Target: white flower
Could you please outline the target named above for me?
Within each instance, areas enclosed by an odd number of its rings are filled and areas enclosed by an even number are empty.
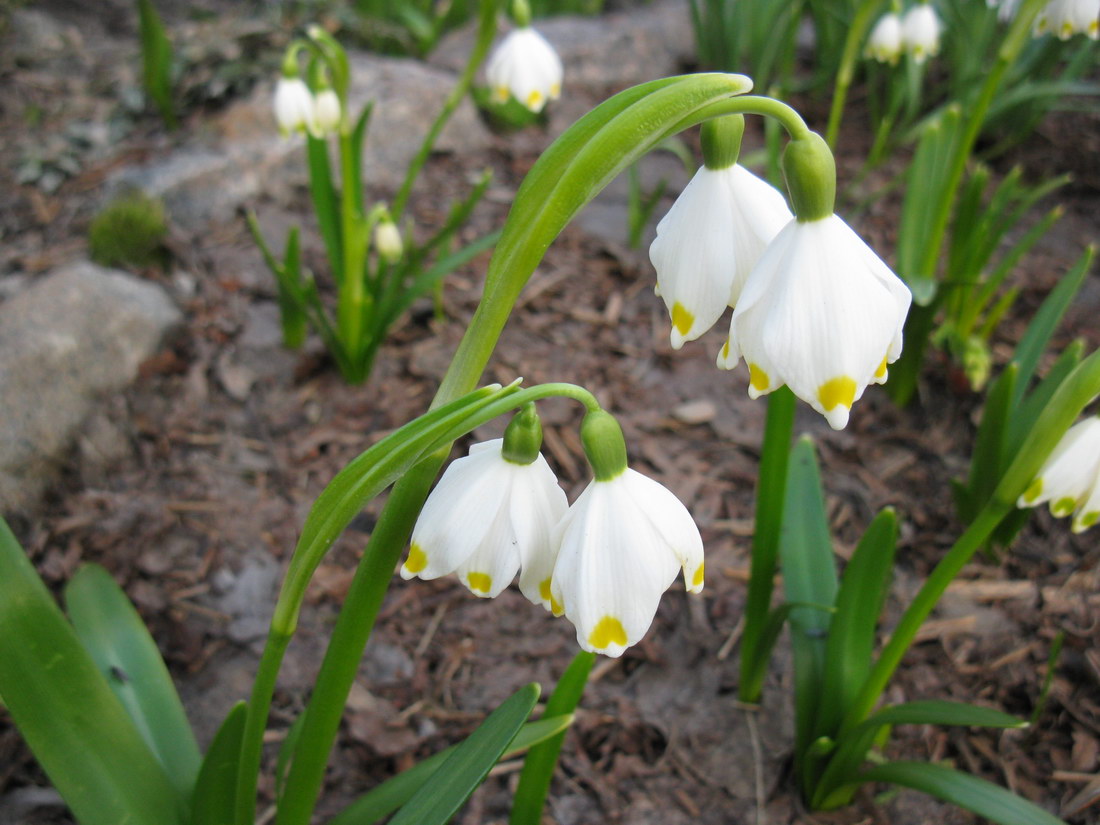
[[[591,482],[555,529],[554,538],[560,545],[551,585],[554,613],[564,614],[576,625],[578,644],[585,650],[616,657],[643,637],[652,622],[661,596],[682,568],[689,593],[702,591],[704,575],[703,550],[700,534],[685,506],[662,485],[628,468],[611,480]]]
[[[671,345],[675,349],[705,333],[730,305],[735,307],[747,276],[767,245],[792,216],[783,197],[776,189],[741,166],[735,165],[718,170],[701,167],[659,224],[649,254],[657,273],[657,291],[668,307],[672,322]]]
[[[529,27],[521,27],[510,32],[491,55],[486,66],[486,75],[493,101],[504,104],[511,96],[533,112],[540,112],[549,100],[557,99],[560,95],[563,75],[562,63],[554,49],[542,35]]]
[[[930,56],[936,55],[939,50],[941,24],[931,4],[921,3],[909,9],[904,16],[902,23],[902,40],[904,47],[916,63],[922,63]]]
[[[314,103],[313,96],[308,87],[301,78],[281,76],[276,87],[274,99],[274,111],[280,131],[284,136],[297,131],[307,131],[313,135],[317,132],[314,116]]]
[[[315,96],[313,108],[313,120],[318,131],[322,134],[331,134],[337,131],[341,122],[341,106],[339,97],[333,89],[327,88],[322,90]]]
[[[1003,22],[1008,21],[1014,18],[1018,10],[1022,0],[987,0],[987,7],[998,7],[998,19]]]
[[[1017,502],[1018,507],[1030,507],[1049,502],[1051,513],[1058,518],[1074,513],[1072,529],[1077,533],[1093,525],[1100,517],[1100,419],[1094,416],[1076,424],[1067,431],[1046,460],[1035,479]]]
[[[851,407],[870,383],[885,383],[888,365],[901,356],[902,330],[911,299],[910,291],[880,258],[835,214],[819,220],[790,222],[771,243],[749,277],[732,317],[729,337],[718,358],[718,366],[731,370],[743,356],[750,370],[749,395],[754,398],[788,384],[793,393],[824,415],[835,430],[845,427]]]
[[[400,232],[392,220],[379,221],[375,228],[375,244],[379,253],[386,261],[393,262],[399,260],[403,252],[403,244]]]
[[[527,465],[507,461],[502,454],[503,438],[472,445],[468,456],[452,462],[428,499],[414,527],[409,555],[399,573],[405,580],[417,576],[426,580],[453,573],[477,596],[494,597],[504,590],[522,566],[521,591],[534,602],[550,606],[549,579],[553,556],[551,541],[551,530],[567,511],[567,499],[542,455]]]
[[[897,64],[903,50],[902,27],[901,17],[892,12],[882,16],[871,31],[866,49],[867,56],[884,63]]]
[[[1068,40],[1076,34],[1081,33],[1094,40],[1100,37],[1100,0],[1051,0],[1037,16],[1034,26],[1034,34],[1039,35],[1051,32],[1063,40]]]

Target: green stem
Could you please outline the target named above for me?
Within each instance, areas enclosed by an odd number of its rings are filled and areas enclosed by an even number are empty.
[[[282,660],[292,635],[271,629],[258,668],[251,692],[237,771],[236,810],[236,825],[253,825],[255,810],[256,787],[262,755],[263,735],[266,726],[271,699]]]
[[[795,409],[795,395],[784,385],[768,396],[767,415],[758,477],[755,522],[741,647],[739,697],[742,702],[754,704],[760,701],[770,650],[760,650],[761,635],[765,627],[770,607],[777,564],[779,538]]]
[[[443,129],[468,92],[476,71],[485,58],[496,32],[496,19],[499,0],[481,0],[478,32],[475,44],[462,74],[446,100],[439,114],[426,135],[418,152],[409,165],[404,179],[393,203],[392,214],[394,222],[399,224],[416,180]]]
[[[864,0],[857,8],[845,40],[840,64],[835,81],[833,97],[826,130],[825,139],[831,150],[835,148],[848,91],[854,76],[854,71],[860,48],[870,26],[872,18],[882,4],[882,0]]]
[[[968,118],[963,136],[955,147],[951,167],[943,185],[939,188],[940,198],[936,205],[935,220],[924,243],[925,253],[915,274],[919,277],[932,277],[939,259],[953,203],[974,145],[980,133],[986,115],[1006,71],[1015,60],[1029,37],[1033,19],[1045,4],[1045,0],[1025,0],[1010,28],[974,104],[967,107]]]
[[[344,270],[338,298],[337,317],[338,336],[353,365],[358,361],[358,354],[361,350],[363,307],[366,299],[365,284],[366,239],[362,230],[362,216],[358,204],[357,189],[360,185],[354,161],[354,150],[351,133],[346,129],[342,129],[339,136],[339,150],[341,166],[341,212]]]

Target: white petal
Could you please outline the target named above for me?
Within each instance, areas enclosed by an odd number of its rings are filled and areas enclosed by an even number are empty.
[[[551,610],[550,583],[557,556],[557,545],[553,543],[553,530],[568,510],[567,497],[541,454],[534,464],[516,468],[510,500],[510,520],[517,540],[521,563],[520,589],[530,601]]]
[[[1055,447],[1041,469],[1035,481],[1018,501],[1020,507],[1035,506],[1049,501],[1051,512],[1058,517],[1065,516],[1080,506],[1091,493],[1100,474],[1100,419],[1093,416],[1072,426]]]
[[[509,94],[533,112],[541,111],[547,101],[560,96],[563,68],[560,59],[554,49],[542,35],[527,26],[513,30],[507,35],[490,57],[486,65],[486,75],[493,97],[499,102],[505,102]]]
[[[638,472],[628,469],[625,473],[624,483],[628,486],[630,495],[681,566],[688,592],[696,593],[703,589],[704,577],[704,548],[698,528],[686,507],[672,492],[659,483]]]

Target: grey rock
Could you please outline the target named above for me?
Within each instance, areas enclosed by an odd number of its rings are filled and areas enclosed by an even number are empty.
[[[100,396],[121,390],[136,378],[140,364],[156,352],[167,333],[181,321],[181,314],[161,287],[87,262],[77,262],[48,275],[0,306],[0,408],[5,412],[0,418],[0,512],[11,513],[28,507],[35,502],[70,449],[78,428],[93,410]]]
[[[239,573],[218,581],[218,585],[227,585],[224,593],[217,601],[217,608],[232,617],[226,632],[230,639],[241,644],[263,638],[267,632],[280,572],[280,565],[268,556],[254,553],[248,557]]]
[[[308,180],[303,136],[280,137],[272,113],[273,84],[261,84],[250,97],[233,105],[202,134],[169,155],[140,165],[123,168],[108,181],[108,193],[134,188],[163,199],[173,221],[188,231],[201,232],[210,222],[230,220],[239,208],[263,194],[286,199],[296,186],[305,186]],[[411,60],[350,53],[350,107],[356,117],[369,99],[375,103],[363,156],[363,176],[368,204],[393,193],[455,82],[455,74]],[[460,105],[435,144],[438,151],[477,151],[489,145],[490,136],[479,120],[472,104],[467,100]],[[334,154],[333,167],[335,174],[335,139],[330,139]]]

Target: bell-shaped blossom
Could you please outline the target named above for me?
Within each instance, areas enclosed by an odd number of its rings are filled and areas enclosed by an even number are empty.
[[[400,231],[392,220],[387,219],[379,222],[375,228],[375,244],[379,253],[386,261],[393,263],[400,259],[403,253],[403,243]]]
[[[545,38],[529,26],[516,28],[506,36],[490,57],[486,66],[486,75],[492,98],[496,103],[506,103],[509,97],[513,97],[532,112],[540,112],[549,100],[556,100],[560,95],[563,76],[563,66],[555,50]]]
[[[704,581],[703,545],[698,530],[685,506],[664,486],[628,468],[612,479],[592,481],[554,530],[554,540],[559,549],[551,583],[552,609],[556,615],[565,614],[576,627],[578,643],[585,650],[617,657],[643,637],[652,622],[661,597],[682,568],[688,592],[701,592]]]
[[[567,511],[567,499],[542,455],[528,465],[507,461],[502,454],[503,438],[472,445],[468,456],[452,462],[429,497],[413,529],[409,554],[400,571],[402,578],[432,579],[453,573],[475,596],[494,597],[504,590],[522,567],[521,590],[535,603],[550,605],[549,579],[553,561],[552,529]]]
[[[1050,511],[1056,518],[1074,514],[1072,528],[1074,532],[1080,532],[1094,524],[1100,517],[1100,419],[1094,416],[1071,427],[1061,439],[1045,462],[1034,480],[1017,502],[1019,507],[1030,507],[1049,502]]]
[[[923,63],[929,56],[937,55],[940,45],[941,23],[932,6],[925,2],[909,8],[902,21],[902,41],[904,48],[916,63]]]
[[[795,394],[824,415],[834,430],[845,427],[853,403],[860,398],[868,383],[885,383],[888,365],[902,354],[902,331],[911,300],[910,290],[889,268],[836,214],[819,220],[791,221],[768,247],[750,275],[732,316],[729,337],[718,357],[718,366],[731,370],[743,356],[750,370],[749,396],[755,398],[786,384]]]
[[[867,56],[872,58],[882,63],[897,64],[903,51],[902,21],[898,14],[891,12],[884,15],[875,25],[870,34],[865,52]]]
[[[746,278],[767,245],[793,217],[784,198],[776,189],[738,164],[722,169],[701,167],[659,224],[649,254],[657,273],[657,291],[667,305],[672,321],[671,346],[680,349],[685,341],[694,340],[711,328],[728,306],[736,305]]]
[[[311,134],[318,134],[314,116],[314,98],[309,88],[301,78],[281,76],[276,86],[274,101],[274,113],[281,133],[285,136],[297,131],[307,131]]]
[[[1034,25],[1034,34],[1039,35],[1051,33],[1063,40],[1068,40],[1076,34],[1083,34],[1096,41],[1100,36],[1100,0],[1051,0],[1037,16]]]
[[[314,99],[313,112],[313,121],[318,132],[324,135],[334,134],[339,128],[342,115],[339,95],[331,88],[326,88],[318,92]]]

